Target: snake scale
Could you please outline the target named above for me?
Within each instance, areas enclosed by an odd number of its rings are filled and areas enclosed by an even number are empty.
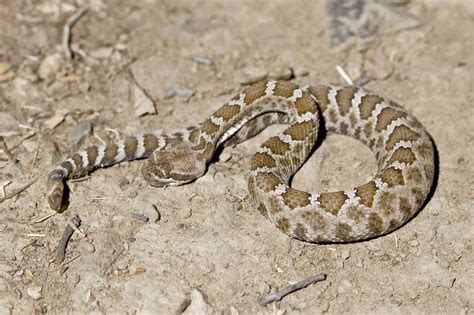
[[[47,198],[52,210],[62,211],[64,183],[67,178],[83,176],[96,168],[106,167],[124,161],[148,158],[142,169],[144,179],[153,186],[160,187],[182,185],[204,175],[207,165],[220,145],[235,144],[252,137],[269,125],[277,123],[289,124],[288,128],[281,133],[266,140],[253,156],[248,181],[248,189],[256,208],[283,232],[296,239],[318,243],[359,241],[386,234],[398,228],[410,219],[421,207],[430,191],[434,176],[434,149],[431,139],[425,129],[417,119],[397,104],[357,87],[349,86],[342,87],[326,85],[319,85],[302,88],[288,81],[267,80],[248,87],[213,113],[210,118],[199,124],[168,135],[158,132],[126,137],[108,145],[91,146],[67,159],[49,174]],[[292,176],[303,164],[314,147],[320,126],[320,112],[327,131],[349,136],[359,140],[370,147],[377,160],[378,170],[374,178],[367,183],[349,190],[332,192],[306,192],[291,188],[289,184]]]

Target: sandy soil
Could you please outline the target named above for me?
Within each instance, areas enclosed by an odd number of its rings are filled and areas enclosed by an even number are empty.
[[[0,203],[0,314],[41,313],[63,314],[68,313],[175,313],[191,302],[184,313],[253,314],[381,313],[472,314],[474,293],[473,264],[473,138],[474,5],[469,1],[415,1],[401,8],[421,20],[421,27],[381,36],[365,53],[353,48],[338,52],[328,47],[326,15],[323,1],[112,1],[90,0],[89,11],[74,24],[71,41],[76,55],[71,61],[65,57],[62,42],[63,24],[80,6],[72,1],[0,1],[0,131],[15,163],[0,149],[0,182],[8,195],[37,176],[41,178],[20,194]],[[70,206],[63,214],[35,223],[50,212],[44,198],[47,173],[65,156],[82,146],[115,139],[117,135],[162,129],[170,132],[204,119],[241,88],[241,83],[267,75],[285,76],[292,67],[296,83],[342,82],[334,67],[340,65],[357,78],[358,66],[370,71],[366,62],[371,53],[381,62],[375,65],[376,78],[365,87],[400,103],[413,112],[431,133],[439,153],[439,178],[433,195],[424,209],[410,223],[390,235],[362,243],[339,245],[314,245],[287,238],[258,213],[247,198],[246,175],[251,155],[263,140],[282,128],[274,125],[255,138],[234,148],[226,148],[204,177],[189,185],[161,190],[149,187],[140,175],[141,160],[94,172],[84,181],[70,183]],[[370,151],[357,141],[331,134],[296,176],[295,187],[323,191],[363,184],[377,169]],[[260,295],[321,272],[327,273],[327,280],[313,285],[263,308],[257,302]],[[83,235],[75,233],[69,244],[64,265],[51,261],[68,220],[77,215],[81,218]],[[133,218],[132,212],[148,216],[148,223]],[[138,116],[140,110],[152,114]]]

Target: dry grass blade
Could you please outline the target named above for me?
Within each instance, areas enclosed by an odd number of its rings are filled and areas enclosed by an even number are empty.
[[[259,304],[263,306],[274,301],[279,301],[285,296],[289,294],[304,288],[313,283],[322,281],[326,279],[326,275],[321,273],[321,274],[314,275],[294,284],[284,288],[278,291],[273,293],[263,294],[259,300]]]
[[[4,202],[4,201],[13,197],[17,195],[28,188],[34,183],[38,180],[39,176],[37,176],[37,177],[30,181],[28,183],[21,187],[8,194],[7,193],[4,197],[0,198],[0,203]]]

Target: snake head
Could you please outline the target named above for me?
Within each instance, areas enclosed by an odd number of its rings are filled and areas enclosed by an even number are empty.
[[[176,186],[185,184],[202,176],[206,170],[207,162],[201,153],[193,149],[190,144],[174,142],[168,144],[165,148],[153,152],[144,165],[142,171],[144,178],[150,185],[157,187]]]
[[[48,186],[48,194],[47,199],[50,206],[54,211],[59,212],[61,211],[61,206],[62,208],[64,189],[64,184],[61,179],[54,179],[49,181]]]

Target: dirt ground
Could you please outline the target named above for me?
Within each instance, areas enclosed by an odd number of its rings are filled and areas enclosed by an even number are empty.
[[[381,35],[362,52],[353,45],[344,49],[329,48],[327,15],[324,1],[263,1],[83,0],[71,1],[0,0],[0,133],[7,148],[0,148],[0,181],[7,195],[40,176],[28,189],[0,203],[0,314],[47,313],[87,313],[166,314],[185,313],[250,314],[387,313],[474,314],[473,241],[473,199],[474,3],[470,1],[390,1],[421,22],[418,27]],[[247,196],[246,179],[250,158],[260,143],[283,127],[274,125],[244,144],[224,149],[205,176],[186,186],[158,189],[148,186],[140,175],[141,160],[96,171],[82,181],[70,181],[70,205],[64,213],[40,220],[51,212],[45,200],[47,174],[61,159],[81,147],[115,139],[120,135],[156,130],[175,131],[204,119],[248,83],[266,77],[293,77],[293,82],[308,84],[320,81],[343,83],[335,67],[339,65],[352,77],[364,79],[364,71],[373,78],[365,87],[402,104],[424,124],[434,139],[439,155],[439,175],[432,198],[417,216],[404,227],[384,237],[355,244],[327,245],[308,244],[285,236],[254,209]],[[345,137],[329,135],[294,179],[294,187],[315,191],[345,189],[365,182],[376,172],[375,158],[363,144]],[[323,271],[328,278],[286,297],[281,301],[261,307],[257,301],[262,293],[273,291]],[[73,233],[63,264],[54,261],[56,248],[68,221],[78,214],[83,234]],[[71,29],[70,45],[63,43],[65,24],[78,17]],[[66,56],[67,46],[72,50],[73,59]],[[136,218],[145,215],[148,223]],[[86,4],[88,10],[77,16]]]

